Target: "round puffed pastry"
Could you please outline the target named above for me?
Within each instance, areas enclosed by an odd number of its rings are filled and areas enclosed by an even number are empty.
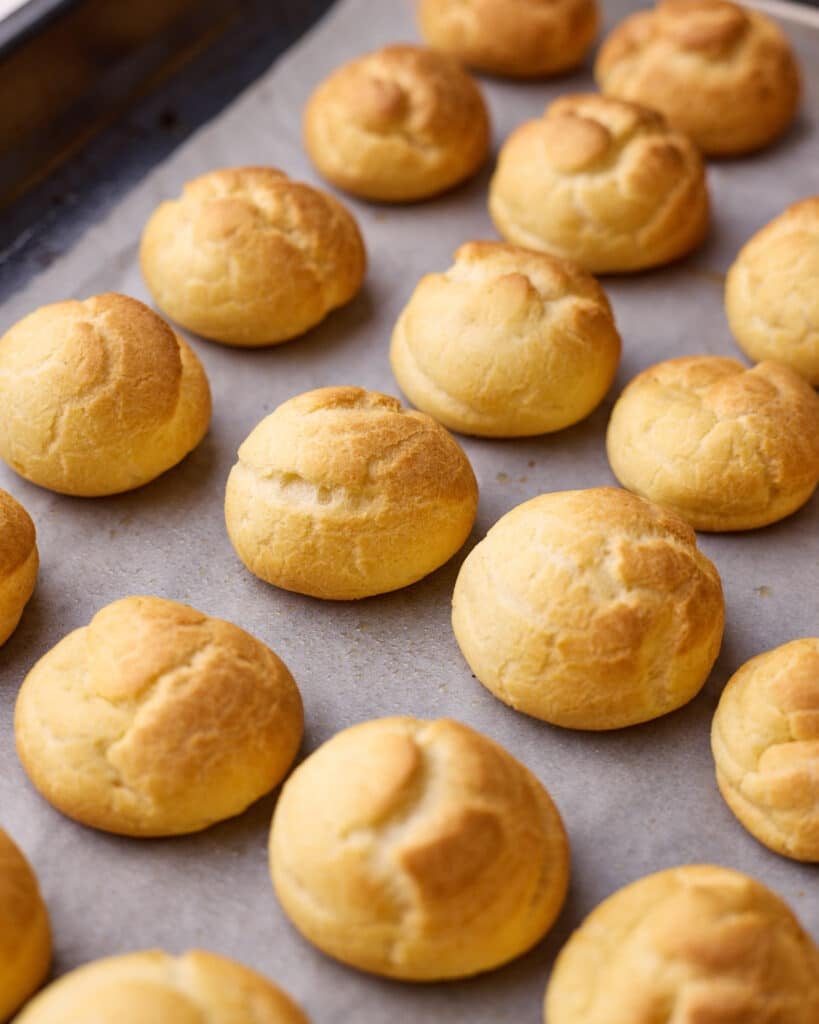
[[[81,301],[66,301],[41,307],[15,324],[0,341],[0,456],[23,477],[55,492],[88,497],[108,495],[140,487],[178,463],[198,445],[208,428],[211,412],[210,391],[203,367],[187,343],[147,306],[125,295],[107,293]]]
[[[622,888],[597,906],[570,938],[558,957],[545,995],[545,1024],[726,1024],[814,1024],[819,1018],[819,951],[787,905],[777,895],[749,876],[716,865],[686,865],[652,874]]]
[[[25,509],[7,492],[0,488],[0,645],[6,642],[18,625],[24,609],[35,588],[39,565],[39,558],[34,524]]]
[[[366,722],[338,733],[301,764],[283,789],[273,819],[270,844],[271,872],[277,895],[296,928],[323,952],[358,969],[404,980],[429,981],[468,976],[497,967],[531,948],[552,925],[563,903],[568,885],[569,845],[559,813],[541,782],[499,745],[462,724],[448,720],[425,722],[403,716]]]
[[[735,360],[716,356],[693,356],[668,360],[646,369],[628,384],[613,408],[607,435],[608,460],[616,477],[628,489],[672,509],[698,530],[717,532],[760,528],[790,515],[808,501],[819,482],[819,397],[797,373],[780,363],[764,362],[750,370]]]
[[[755,838],[776,852],[800,861],[819,862],[819,637],[795,640],[751,659],[734,674],[724,689],[713,721],[711,739],[719,789],[732,811]]]
[[[212,171],[185,184],[180,199],[163,202],[151,216],[143,232],[140,251],[142,273],[157,305],[173,320],[201,336],[233,346],[256,347],[276,344],[302,334],[325,318],[330,311],[350,301],[359,290],[366,272],[366,250],[354,217],[337,199],[270,167],[245,167]]]
[[[240,813],[282,781],[297,752],[304,728],[300,693],[287,668],[269,648],[237,626],[171,601],[150,597],[128,597],[106,606],[85,626],[70,633],[34,665],[19,691],[15,715],[17,750],[26,772],[40,793],[61,812],[85,825],[124,835],[144,837],[190,833]]]
[[[40,893],[36,877],[24,856],[4,830],[0,827],[0,1021],[7,1021],[13,1013],[42,983],[47,973],[51,958],[51,935],[47,910]]]
[[[287,400],[257,426],[239,448],[238,459],[228,478],[225,503],[226,528],[238,556],[252,573],[277,587],[332,600],[358,599],[394,590],[417,581],[448,561],[465,542],[476,517],[478,491],[474,474],[464,452],[447,431],[427,415],[404,409],[396,398],[354,387],[327,387]]]
[[[614,487],[543,494],[520,505],[502,517],[463,562],[453,593],[452,624],[459,646],[477,679],[499,699],[517,710],[561,727],[605,731],[644,722],[672,711],[691,700],[701,689],[717,656],[724,626],[724,600],[717,568],[697,549],[695,533],[672,513]]]
[[[412,403],[449,428],[463,433],[494,437],[517,437],[560,430],[584,418],[597,406],[611,386],[619,361],[621,344],[609,302],[596,280],[581,268],[548,255],[496,242],[470,242],[460,247],[449,271],[423,277],[399,318],[393,333],[390,357],[395,378]]]
[[[709,202],[703,162],[695,146],[686,136],[669,128],[663,116],[642,106],[594,94],[562,96],[548,107],[543,117],[520,125],[503,144],[489,191],[489,213],[506,241],[576,261],[593,273],[633,272],[670,262],[689,252],[705,238],[709,223]]]
[[[786,37],[767,16],[723,0],[662,0],[654,10],[636,12],[617,26],[601,47],[595,67],[595,77],[604,94],[647,104],[662,112],[676,128],[688,134],[705,154],[717,156],[739,155],[764,147],[784,132],[796,113],[800,95],[800,77],[796,61]]]
[[[419,0],[418,15],[421,32],[428,44],[469,66],[498,75],[520,78],[553,75],[569,70],[581,62],[595,39],[599,23],[598,0]]]
[[[489,118],[481,92],[471,77],[452,59],[419,46],[391,45],[345,64],[318,85],[306,106],[303,123],[305,147],[314,165],[326,180],[347,192],[366,199],[389,202],[415,201],[440,193],[470,177],[486,159],[490,142]]]
[[[15,1024],[175,1024],[299,1024],[309,1024],[307,1017],[285,993],[265,977],[230,959],[196,949],[175,957],[158,950],[149,950],[98,960],[77,969],[54,982],[35,998],[15,1020]]]
[[[794,204],[758,232],[745,244],[729,271],[726,282],[725,303],[729,324],[740,348],[754,361],[772,359],[786,364],[806,378],[815,387],[819,387],[819,230],[819,195]]]

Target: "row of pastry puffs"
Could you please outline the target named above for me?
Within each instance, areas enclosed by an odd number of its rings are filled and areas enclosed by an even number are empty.
[[[249,435],[228,481],[225,519],[244,564],[270,583],[326,598],[349,599],[405,586],[441,565],[462,545],[474,521],[478,490],[466,457],[444,428],[488,436],[519,436],[561,429],[589,414],[611,386],[621,345],[606,297],[589,273],[640,269],[673,260],[700,242],[708,227],[708,200],[700,153],[745,153],[778,137],[797,109],[798,73],[786,42],[768,20],[728,3],[669,0],[624,22],[601,50],[597,77],[607,96],[565,97],[509,138],[490,190],[490,212],[509,244],[468,242],[449,271],[423,279],[395,327],[391,358],[398,383],[421,413],[359,388],[326,388],[287,401]],[[790,209],[745,247],[729,277],[726,303],[735,335],[753,359],[779,359],[747,371],[733,360],[694,357],[653,366],[629,385],[613,412],[607,445],[614,473],[638,496],[605,488],[540,496],[508,513],[466,559],[455,585],[452,621],[458,642],[479,681],[512,707],[567,728],[614,729],[671,711],[698,693],[720,648],[724,616],[721,581],[690,529],[750,529],[783,517],[807,501],[819,481],[819,401],[809,384],[819,381],[819,345],[807,327],[819,199]],[[460,723],[392,718],[345,729],[307,758],[284,785],[271,832],[271,870],[277,894],[296,927],[322,950],[360,969],[413,980],[460,977],[497,966],[531,947],[553,923],[567,890],[569,849],[561,817],[541,783],[501,747]],[[15,719],[19,755],[36,786],[61,811],[91,826],[141,836],[187,833],[239,812],[286,776],[302,738],[303,714],[297,685],[275,653],[237,627],[159,598],[127,598],[105,608],[36,663],[21,689]],[[0,343],[0,454],[23,476],[56,491],[93,497],[138,487],[175,464],[200,441],[211,417],[207,380],[192,350],[165,322],[132,298],[111,295],[45,307],[18,323]],[[646,877],[607,898],[570,939],[558,960],[545,999],[549,1024],[610,1024],[611,985],[628,1021],[647,1019],[662,1005],[703,1013],[717,996],[724,1012],[750,1021],[760,1005],[793,1024],[813,1024],[819,1013],[819,952],[786,906],[758,882],[725,868],[690,865]],[[157,304],[182,326],[229,345],[270,345],[302,333],[359,290],[367,260],[355,221],[337,200],[268,168],[207,173],[155,212],[143,235],[142,267]],[[487,154],[489,129],[481,93],[463,70],[429,50],[392,46],[342,68],[316,90],[305,115],[305,141],[315,165],[333,184],[365,198],[403,202],[439,192],[474,172]],[[737,816],[759,840],[788,857],[819,860],[819,822],[810,782],[819,640],[797,640],[751,660],[728,682],[711,735],[720,789]],[[270,1024],[305,1020],[279,989],[241,966],[203,952],[172,958],[154,951],[93,963],[49,986],[18,1018],[26,1024],[50,1024],[103,1008],[116,1019],[121,991],[159,1019],[197,1010],[216,1022],[246,1006]],[[421,26],[430,44],[473,66],[504,74],[551,74],[581,60],[598,27],[594,0],[520,6],[515,18],[499,17],[499,0],[420,3]],[[10,948],[0,935],[0,1020],[40,984],[49,960],[48,922],[32,873],[10,840],[0,832],[0,914],[12,921]],[[38,572],[33,524],[16,502],[3,496],[0,601],[7,636],[15,626]],[[691,949],[738,948],[748,954],[728,968]],[[217,708],[206,698],[215,677],[228,698]],[[680,130],[631,100],[650,101]],[[151,706],[151,730],[135,713]],[[708,103],[696,100],[706,75]]]

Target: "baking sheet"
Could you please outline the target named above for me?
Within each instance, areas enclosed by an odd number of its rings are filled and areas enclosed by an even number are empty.
[[[521,441],[462,440],[482,487],[478,521],[468,544],[447,566],[408,590],[358,603],[326,603],[276,590],[251,577],[235,556],[222,525],[223,488],[238,445],[255,424],[284,399],[309,388],[348,382],[397,394],[387,361],[391,326],[421,274],[449,266],[454,248],[469,238],[496,237],[484,205],[490,167],[466,186],[422,206],[380,207],[346,199],[364,230],[372,266],[359,298],[301,339],[266,351],[237,351],[193,339],[211,380],[215,410],[210,435],[183,464],[140,491],[109,499],[75,500],[39,490],[0,465],[0,484],[25,504],[37,523],[42,563],[38,588],[18,631],[0,652],[0,818],[36,867],[54,922],[56,975],[93,958],[153,946],[179,951],[198,945],[242,960],[286,986],[317,1023],[348,1019],[364,1024],[434,1019],[536,1022],[551,962],[570,931],[605,895],[645,873],[685,862],[714,862],[747,871],[781,893],[819,941],[819,868],[788,862],[755,843],[726,808],[714,784],[709,744],[709,723],[725,680],[749,657],[793,638],[818,633],[819,497],[779,525],[750,533],[699,538],[723,576],[728,615],[723,650],[706,688],[689,706],[652,724],[605,734],[569,733],[525,717],[500,704],[470,676],[449,626],[449,599],[460,561],[497,518],[519,502],[545,491],[613,483],[604,451],[605,426],[613,400],[628,380],[646,365],[674,355],[710,352],[738,357],[722,312],[722,276],[743,241],[790,202],[819,190],[819,29],[793,25],[789,31],[807,74],[800,121],[779,145],[750,159],[710,164],[715,223],[708,244],[680,265],[629,278],[604,278],[624,341],[623,362],[610,398],[584,423],[555,435]],[[264,799],[239,818],[187,839],[136,841],[93,832],[60,816],[32,790],[14,754],[12,718],[16,688],[34,661],[106,603],[130,593],[167,596],[236,622],[269,643],[291,667],[305,699],[307,730],[302,756],[347,724],[387,714],[455,717],[488,734],[521,758],[550,789],[566,821],[573,848],[571,893],[556,926],[537,948],[508,967],[467,982],[414,986],[376,979],[335,964],[304,942],[283,917],[268,881],[265,841],[275,796]],[[337,63],[390,41],[418,39],[408,2],[342,0],[319,25],[228,109],[171,156],[65,256],[4,306],[0,329],[43,303],[117,289],[150,301],[135,262],[139,231],[156,202],[177,194],[184,180],[215,167],[247,163],[274,163],[296,177],[319,184],[300,147],[299,114],[312,86]],[[484,79],[497,146],[512,128],[560,93],[592,87],[589,68],[553,83],[523,84]],[[612,0],[606,4],[607,29],[637,4]]]

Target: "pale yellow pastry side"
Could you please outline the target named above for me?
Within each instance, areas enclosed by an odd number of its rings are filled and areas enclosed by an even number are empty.
[[[794,118],[800,100],[800,76],[797,62],[787,38],[774,22],[763,13],[723,0],[663,0],[652,10],[636,12],[617,26],[602,45],[595,65],[595,77],[604,94],[649,105],[662,112],[676,128],[687,133],[706,154],[717,156],[740,155],[768,145],[782,134]]]
[[[719,652],[724,622],[724,601],[718,570],[698,549],[694,532],[677,515],[617,488],[594,488],[543,494],[516,507],[501,518],[462,563],[452,598],[452,624],[458,644],[475,677],[500,700],[517,710],[561,727],[605,731],[644,722],[672,711],[691,700],[701,689]]]
[[[40,892],[36,877],[24,856],[4,830],[0,827],[0,1021],[6,1021],[38,988],[47,974],[51,958],[51,937],[48,913]]]
[[[270,844],[271,872],[277,895],[295,927],[322,951],[358,969],[405,980],[428,981],[468,976],[496,967],[530,949],[551,926],[564,900],[568,881],[569,849],[560,815],[542,784],[524,766],[491,740],[460,723],[396,717],[367,722],[339,732],[302,763],[284,787],[273,818]]]
[[[66,494],[89,497],[107,495],[142,486],[181,461],[200,442],[208,428],[211,412],[210,391],[203,367],[187,343],[147,306],[125,295],[107,293],[81,301],[67,301],[41,307],[15,324],[0,340],[0,405],[5,410],[0,420],[0,456],[23,477],[43,487]]]
[[[503,143],[489,191],[489,213],[502,236],[509,242],[576,261],[593,273],[633,272],[667,263],[686,254],[703,240],[709,227],[709,202],[704,167],[697,148],[688,137],[670,128],[662,115],[643,106],[595,94],[564,95],[550,105],[542,118],[522,123]]]
[[[819,951],[788,906],[773,892],[753,878],[724,867],[692,864],[660,871],[621,888],[594,909],[571,936],[557,958],[546,992],[544,1024],[657,1024],[660,1020],[684,1024],[814,1024],[819,1018]]]
[[[599,404],[611,385],[618,365],[621,345],[608,298],[592,276],[575,265],[544,254],[497,242],[469,242],[457,249],[454,265],[445,272],[424,276],[396,322],[389,354],[395,378],[412,403],[452,430],[484,436],[515,437],[560,430],[584,418]]]
[[[422,34],[429,45],[476,69],[514,78],[536,77],[560,74],[574,67],[581,62],[594,41],[599,25],[599,12],[596,0],[419,0],[418,19]]]
[[[316,87],[308,102],[303,119],[305,149],[319,172],[335,186],[362,198],[390,202],[403,202],[423,199],[448,189],[474,174],[487,156],[490,140],[488,112],[479,88],[472,78],[451,58],[419,46],[391,45],[355,59],[335,70]]]
[[[607,435],[608,458],[615,476],[627,488],[676,512],[696,529],[707,531],[747,530],[767,525],[790,515],[808,501],[819,483],[819,397],[805,380],[788,367],[774,362],[762,362],[751,370],[732,359],[714,356],[692,356],[668,360],[646,369],[627,385],[613,408]]]
[[[755,234],[744,246],[729,270],[726,281],[725,303],[729,324],[739,347],[754,361],[775,360],[790,366],[815,387],[819,387],[819,229],[819,195],[795,203]]]
[[[0,489],[0,645],[6,642],[18,625],[26,604],[33,593],[39,568],[39,558],[34,524],[23,506],[4,490]]]
[[[158,950],[148,950],[98,960],[78,968],[55,981],[33,1000],[15,1020],[15,1024],[175,1024],[288,1024],[309,1024],[307,1016],[284,992],[265,977],[235,961],[208,952],[193,950],[177,957]]]
[[[273,345],[302,334],[325,318],[332,310],[349,302],[361,288],[366,270],[366,250],[356,222],[348,210],[332,196],[270,167],[242,167],[211,171],[185,184],[180,198],[161,202],[146,224],[140,246],[141,270],[154,300],[163,312],[187,329],[212,340],[235,346],[255,347]]]
[[[172,601],[151,597],[129,597],[105,606],[87,625],[67,635],[35,664],[19,690],[14,720],[18,754],[29,777],[44,797],[63,813],[91,827],[131,836],[160,836],[194,832],[239,813],[282,781],[297,752],[303,731],[303,711],[298,689],[284,663],[265,645],[237,626]]]
[[[731,677],[722,693],[712,724],[711,741],[719,788],[729,807],[751,834],[775,852],[800,861],[819,862],[819,637],[794,640],[750,659]]]
[[[225,517],[230,540],[242,561],[255,575],[279,587],[326,599],[349,600],[391,591],[417,581],[445,563],[463,545],[475,520],[478,497],[477,483],[465,453],[447,431],[427,415],[404,409],[396,398],[354,387],[330,387],[304,393],[289,400],[258,424],[241,446],[226,486]]]

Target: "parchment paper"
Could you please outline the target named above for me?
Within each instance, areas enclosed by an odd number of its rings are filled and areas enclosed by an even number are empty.
[[[357,299],[300,340],[264,351],[237,351],[193,339],[210,377],[216,409],[208,438],[184,463],[142,490],[111,499],[73,500],[36,488],[0,466],[0,484],[23,502],[37,523],[42,561],[39,586],[16,635],[0,652],[0,820],[27,852],[38,873],[55,925],[56,975],[93,958],[156,945],[176,952],[197,945],[240,959],[283,984],[318,1023],[469,1019],[473,1024],[540,1021],[542,995],[553,957],[582,917],[613,890],[646,873],[684,862],[715,862],[751,873],[781,893],[819,940],[819,870],[777,857],[748,836],[724,804],[714,783],[708,729],[722,686],[745,659],[795,637],[818,634],[819,499],[777,526],[744,534],[700,537],[700,544],[722,572],[728,612],[723,651],[703,693],[685,708],[652,724],[601,735],[562,731],[516,713],[498,702],[473,679],[457,648],[449,623],[449,599],[461,559],[501,514],[539,492],[613,483],[604,454],[604,431],[613,399],[637,370],[673,355],[709,352],[742,357],[732,342],[722,308],[722,276],[744,239],[792,201],[819,190],[819,31],[796,25],[789,30],[807,74],[801,120],[780,144],[752,158],[710,164],[715,223],[708,243],[683,264],[635,277],[604,279],[624,341],[624,359],[611,397],[588,420],[565,432],[525,441],[462,440],[482,486],[478,523],[465,549],[447,566],[409,590],[353,604],[324,603],[270,588],[246,572],[228,542],[221,515],[224,484],[238,444],[261,418],[289,396],[322,385],[349,382],[397,394],[386,357],[392,324],[422,273],[449,266],[453,250],[465,239],[496,236],[484,207],[489,166],[475,181],[437,200],[400,209],[347,200],[362,224],[372,261],[366,287]],[[274,795],[239,817],[188,839],[131,841],[83,828],[51,809],[32,789],[14,754],[12,715],[17,686],[36,659],[105,604],[129,593],[167,596],[237,622],[270,644],[290,665],[305,698],[307,729],[303,755],[348,724],[389,713],[455,717],[487,733],[521,758],[549,788],[564,816],[573,847],[571,894],[554,930],[534,951],[505,968],[468,982],[415,987],[376,979],[338,965],[304,943],[283,917],[267,877],[266,842]],[[197,173],[228,164],[270,163],[319,184],[299,144],[299,113],[315,82],[341,61],[391,41],[417,39],[409,3],[346,0],[228,109],[143,181],[118,208],[2,311],[2,330],[40,304],[112,289],[150,301],[134,259],[140,230],[153,207]],[[560,93],[592,87],[589,68],[553,83],[524,84],[484,79],[497,146],[512,128]],[[608,0],[606,29],[637,4]]]

